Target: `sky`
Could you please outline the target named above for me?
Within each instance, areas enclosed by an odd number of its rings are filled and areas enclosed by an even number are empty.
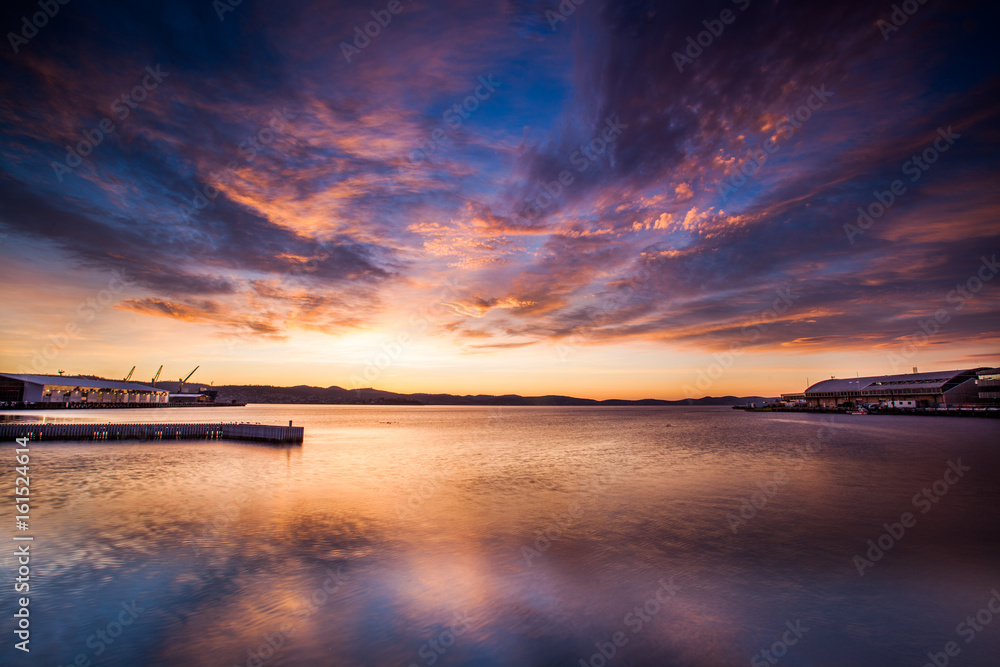
[[[0,67],[0,371],[81,373],[149,379],[162,364],[162,379],[177,379],[200,365],[193,382],[373,387],[393,391],[674,399],[710,395],[778,395],[826,378],[1000,365],[1000,187],[1000,70],[994,44],[1000,11],[993,3],[931,0],[897,3],[734,0],[701,3],[579,0],[295,2],[213,0],[129,3],[6,2]]]

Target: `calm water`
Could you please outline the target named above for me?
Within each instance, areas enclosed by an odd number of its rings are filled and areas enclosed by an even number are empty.
[[[961,652],[952,665],[998,665],[1000,616],[974,631],[958,624],[986,607],[1000,580],[1000,421],[955,418],[749,414],[724,408],[506,408],[297,406],[252,406],[230,409],[55,412],[34,415],[100,421],[240,420],[305,425],[307,442],[299,449],[228,443],[37,443],[32,445],[32,651],[28,660],[12,648],[9,615],[0,638],[0,662],[68,666],[81,654],[94,665],[581,665],[768,665],[763,649],[780,665],[922,665],[953,640]],[[906,512],[915,516],[903,535],[860,576],[855,560]],[[12,504],[13,442],[0,470],[5,505]],[[4,611],[15,608],[9,583],[0,592]],[[4,581],[15,576],[4,548]],[[9,544],[13,518],[7,517],[1,537]],[[916,499],[926,486],[935,501]]]

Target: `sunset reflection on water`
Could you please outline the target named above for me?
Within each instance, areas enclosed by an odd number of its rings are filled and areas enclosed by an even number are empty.
[[[241,408],[238,419],[306,426],[303,447],[279,448],[230,443],[33,443],[36,536],[32,611],[37,630],[34,658],[70,665],[80,654],[100,665],[460,665],[599,665],[602,647],[609,665],[745,665],[797,621],[809,629],[781,660],[781,665],[917,664],[954,637],[955,625],[986,602],[997,581],[996,556],[999,539],[997,421],[970,419],[748,414],[723,408],[527,408],[271,406]],[[862,577],[851,559],[908,509],[917,515],[917,524]],[[972,469],[925,515],[915,511],[911,498],[959,458]],[[984,664],[1000,651],[1000,633],[985,632],[962,650],[964,664]],[[108,643],[99,637],[133,599],[139,616]],[[128,421],[177,419],[162,410],[128,415]],[[234,409],[205,409],[198,419],[232,419]],[[759,492],[752,516],[733,523],[749,499]],[[779,472],[786,481],[767,487]]]

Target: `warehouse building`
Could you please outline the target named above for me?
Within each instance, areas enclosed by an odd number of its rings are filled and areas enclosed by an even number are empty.
[[[17,374],[0,373],[0,404],[27,404],[48,403],[71,404],[167,404],[170,396],[167,391],[139,383],[89,378],[76,376]]]
[[[812,385],[803,392],[781,395],[786,404],[825,408],[850,407],[869,405],[897,408],[932,408],[982,404],[987,402],[981,399],[980,373],[991,369],[979,369],[958,370],[840,379],[831,378]]]
[[[993,368],[991,369],[984,369],[979,372],[977,378],[977,385],[981,401],[991,404],[1000,404],[1000,368]]]

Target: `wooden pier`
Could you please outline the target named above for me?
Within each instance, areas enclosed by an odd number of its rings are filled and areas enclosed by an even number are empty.
[[[219,439],[262,442],[274,444],[303,444],[304,428],[292,426],[290,421],[288,426],[283,426],[241,423],[165,423],[161,424],[103,423],[0,423],[0,442],[17,438],[26,438],[33,441],[48,440],[161,440]]]

